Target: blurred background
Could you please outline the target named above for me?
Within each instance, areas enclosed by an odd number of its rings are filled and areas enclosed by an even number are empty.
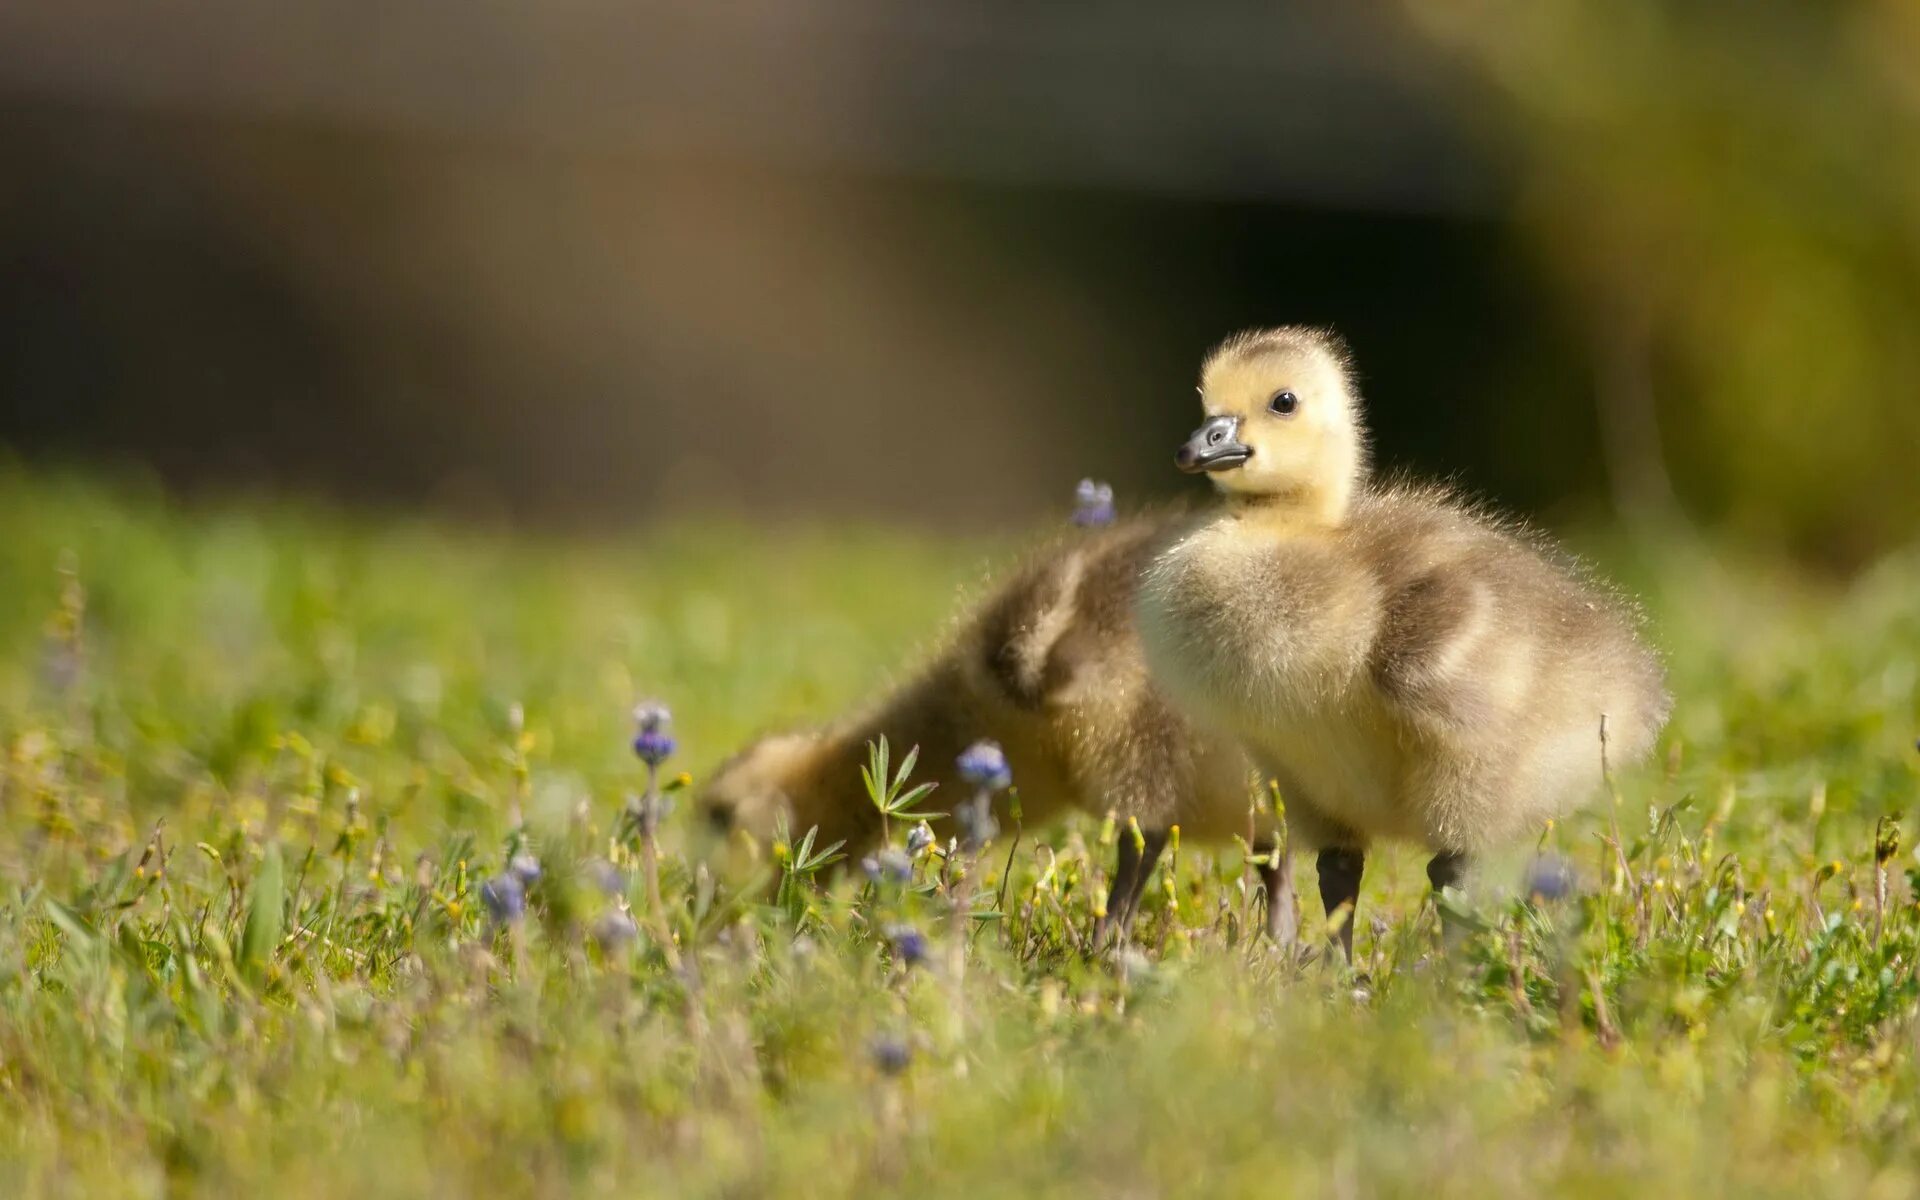
[[[18,460],[154,473],[183,492],[263,488],[562,528],[615,525],[692,510],[823,518],[860,514],[960,529],[1001,527],[1061,509],[1080,475],[1106,476],[1129,497],[1180,492],[1169,454],[1194,421],[1193,375],[1207,346],[1236,327],[1298,321],[1335,324],[1356,348],[1385,461],[1444,476],[1553,522],[1589,515],[1708,530],[1843,571],[1914,535],[1920,502],[1920,7],[1894,0],[1728,6],[1624,0],[1413,0],[1387,7],[1223,3],[1175,15],[1164,6],[598,1],[256,5],[239,0],[26,0],[0,7],[0,443]]]

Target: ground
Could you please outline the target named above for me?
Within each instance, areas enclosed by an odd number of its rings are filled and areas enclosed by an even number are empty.
[[[1251,871],[1237,847],[1181,846],[1155,881],[1133,951],[1091,962],[1081,950],[1120,830],[1095,821],[999,838],[964,885],[924,850],[906,883],[814,868],[803,845],[707,858],[678,771],[697,777],[745,737],[857,701],[924,645],[1015,545],[866,530],[689,524],[618,538],[555,540],[261,501],[177,502],[146,488],[7,469],[0,487],[0,1193],[121,1195],[958,1194],[1482,1196],[1911,1194],[1920,1183],[1914,1051],[1920,928],[1895,815],[1920,793],[1920,554],[1903,555],[1845,585],[1687,539],[1576,538],[1584,551],[1645,599],[1679,702],[1659,755],[1538,847],[1571,863],[1575,889],[1557,901],[1521,895],[1533,845],[1489,865],[1457,912],[1435,914],[1414,852],[1385,853],[1371,865],[1358,934],[1361,976],[1291,959],[1249,933]],[[680,749],[661,771],[670,806],[652,842],[621,817],[647,780],[630,747],[635,699],[670,703]],[[540,859],[520,918],[481,895],[517,851]],[[1306,936],[1325,931],[1302,863]],[[962,943],[954,892],[984,914]],[[657,848],[659,908],[645,866]]]

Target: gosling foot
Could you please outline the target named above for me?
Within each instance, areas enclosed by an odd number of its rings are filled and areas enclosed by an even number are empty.
[[[1160,856],[1168,842],[1168,831],[1144,832],[1138,846],[1129,831],[1123,831],[1118,838],[1116,866],[1106,905],[1106,913],[1096,922],[1092,946],[1096,953],[1129,940],[1140,900]]]

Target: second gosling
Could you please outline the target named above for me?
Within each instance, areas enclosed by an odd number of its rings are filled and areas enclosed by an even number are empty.
[[[1427,873],[1436,892],[1457,883],[1474,853],[1534,830],[1600,788],[1604,754],[1625,765],[1648,754],[1671,709],[1661,666],[1640,634],[1637,613],[1543,540],[1460,502],[1442,488],[1374,483],[1359,395],[1345,348],[1328,332],[1290,327],[1230,337],[1206,359],[1200,389],[1206,420],[1176,455],[1181,470],[1209,475],[1226,502],[1176,540],[1147,568],[1138,599],[1143,638],[1157,680],[1201,719],[1240,736],[1261,770],[1281,785],[1292,831],[1302,845],[1317,847],[1321,897],[1348,958],[1365,851],[1376,838],[1411,840],[1433,852]]]
[[[1138,575],[1182,518],[1135,518],[1058,538],[1033,555],[965,618],[949,643],[902,685],[856,716],[815,729],[763,737],[723,764],[703,788],[699,806],[717,828],[766,838],[783,811],[796,831],[816,827],[824,842],[844,841],[855,854],[877,841],[881,824],[860,780],[868,745],[884,735],[894,747],[919,747],[920,778],[937,782],[936,807],[949,808],[970,793],[955,764],[963,749],[980,738],[1000,743],[1019,789],[1026,822],[1037,824],[1070,809],[1139,822],[1140,844],[1125,830],[1118,839],[1118,859],[1096,943],[1129,927],[1149,877],[1176,823],[1186,836],[1217,840],[1252,831],[1256,850],[1266,856],[1267,929],[1282,941],[1291,940],[1291,894],[1275,904],[1284,868],[1272,852],[1272,822],[1264,816],[1249,830],[1251,766],[1233,739],[1204,730],[1174,710],[1149,678],[1131,603]]]

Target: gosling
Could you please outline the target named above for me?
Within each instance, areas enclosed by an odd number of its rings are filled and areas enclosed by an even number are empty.
[[[1330,332],[1289,327],[1232,336],[1205,360],[1199,385],[1206,420],[1175,456],[1181,471],[1208,474],[1226,503],[1179,534],[1145,571],[1137,601],[1142,637],[1155,679],[1194,718],[1241,738],[1261,772],[1280,784],[1294,841],[1317,850],[1320,896],[1348,961],[1365,852],[1375,839],[1408,839],[1432,852],[1427,875],[1436,892],[1457,885],[1475,854],[1542,826],[1599,789],[1606,758],[1621,766],[1648,754],[1671,709],[1661,663],[1641,638],[1639,613],[1538,536],[1458,500],[1444,488],[1372,481],[1365,424],[1349,356]]]
[[[1078,531],[1045,545],[963,620],[951,642],[904,683],[865,712],[822,728],[762,737],[721,766],[703,789],[698,804],[719,833],[741,830],[765,840],[783,810],[794,830],[817,829],[824,845],[843,840],[854,854],[878,842],[881,822],[860,780],[868,745],[884,735],[892,746],[920,748],[918,779],[935,781],[948,809],[971,793],[954,764],[964,748],[981,738],[999,742],[1018,785],[1024,820],[1036,825],[1071,810],[1138,821],[1141,845],[1126,831],[1118,839],[1118,860],[1094,945],[1127,933],[1152,871],[1176,823],[1184,836],[1221,840],[1251,833],[1264,865],[1268,931],[1284,942],[1292,940],[1291,886],[1279,904],[1284,865],[1273,852],[1271,818],[1250,818],[1251,765],[1232,739],[1206,732],[1174,711],[1149,679],[1131,603],[1139,573],[1185,518],[1163,515]]]

